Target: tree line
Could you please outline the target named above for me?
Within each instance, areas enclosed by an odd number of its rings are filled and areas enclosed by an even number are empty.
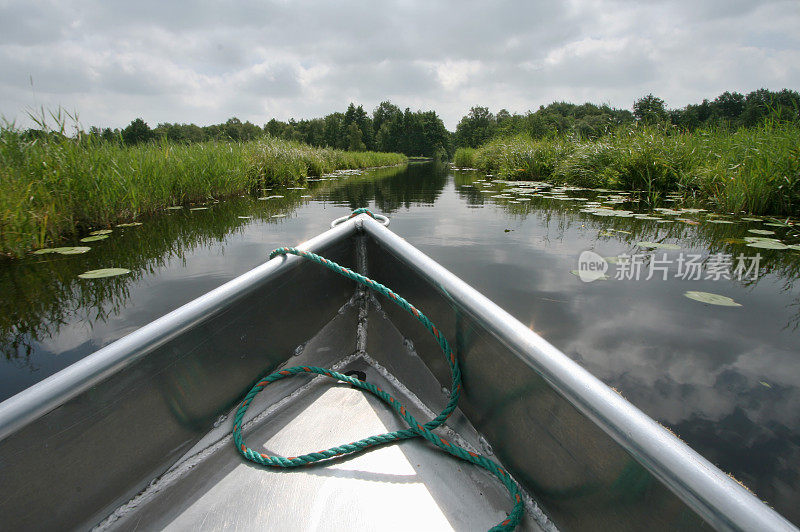
[[[262,126],[233,117],[223,123],[203,126],[193,124],[161,123],[152,129],[143,119],[137,118],[123,129],[90,127],[88,134],[91,138],[130,145],[157,140],[190,143],[218,140],[249,141],[267,135],[281,139],[298,141],[317,147],[327,147],[351,151],[370,150],[402,153],[411,156],[450,158],[457,147],[478,147],[493,138],[524,134],[533,138],[549,138],[566,135],[587,139],[596,138],[618,127],[639,123],[668,126],[677,130],[690,131],[704,127],[726,128],[753,127],[768,119],[800,122],[800,93],[787,89],[776,91],[760,89],[746,94],[727,91],[712,99],[670,110],[662,98],[649,94],[635,101],[631,110],[587,103],[555,102],[523,114],[511,113],[505,108],[494,114],[486,107],[474,106],[459,122],[454,133],[449,132],[435,111],[402,109],[388,101],[381,102],[370,115],[361,105],[350,104],[344,112],[335,112],[321,118],[281,121],[274,118]],[[35,139],[47,134],[39,130],[28,130],[27,135]]]
[[[741,127],[754,127],[768,118],[795,122],[800,121],[800,93],[787,89],[774,92],[763,88],[744,95],[740,93],[727,91],[710,101],[706,98],[700,104],[691,104],[679,109],[668,109],[664,100],[650,93],[634,102],[632,110],[613,108],[609,106],[586,103],[580,105],[566,102],[557,102],[523,114],[512,114],[502,108],[495,116],[488,108],[477,106],[470,109],[469,113],[460,120],[454,134],[454,143],[456,147],[476,148],[492,138],[524,134],[534,138],[541,138],[571,135],[583,138],[596,138],[618,126],[639,123],[654,125],[668,125],[680,130],[692,131],[702,127],[711,127],[735,129]]]
[[[302,142],[317,147],[327,147],[351,151],[372,150],[386,152],[397,152],[412,156],[448,158],[453,152],[452,136],[435,111],[412,111],[408,108],[404,110],[385,100],[369,115],[361,105],[350,104],[345,112],[334,112],[322,118],[282,121],[273,118],[262,127],[234,117],[221,124],[198,126],[194,124],[162,123],[151,129],[143,119],[137,118],[122,130],[118,129],[91,127],[88,134],[101,140],[122,142],[129,145],[161,139],[181,143],[190,143],[216,140],[249,141],[267,135],[277,138]]]

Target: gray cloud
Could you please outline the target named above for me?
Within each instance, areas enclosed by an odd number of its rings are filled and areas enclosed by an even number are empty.
[[[401,0],[391,2],[255,1],[230,3],[145,1],[134,3],[0,1],[0,112],[7,118],[23,118],[25,108],[43,105],[79,109],[84,125],[123,126],[138,115],[153,123],[168,121],[216,122],[234,115],[260,124],[271,118],[307,118],[342,109],[353,99],[370,109],[386,98],[403,107],[436,109],[451,129],[473,104],[524,112],[555,100],[603,102],[626,108],[646,92],[654,92],[676,107],[730,90],[749,91],[764,86],[772,89],[800,87],[800,10],[793,1],[638,2],[597,0],[564,2],[428,2]]]

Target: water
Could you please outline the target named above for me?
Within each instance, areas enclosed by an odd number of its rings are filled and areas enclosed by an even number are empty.
[[[542,195],[513,184],[483,183],[484,176],[428,163],[309,183],[307,190],[265,190],[262,196],[281,195],[264,201],[245,196],[207,205],[207,210],[181,210],[143,220],[143,226],[116,229],[109,239],[88,244],[94,249],[83,255],[40,255],[0,266],[0,400],[13,394],[265,261],[272,248],[299,243],[325,230],[331,220],[365,205],[392,217],[392,229],[483,293],[664,425],[722,469],[731,473],[794,522],[800,522],[798,465],[800,461],[800,286],[800,252],[793,249],[775,250],[746,247],[744,236],[776,237],[789,244],[800,242],[791,229],[724,217],[735,224],[712,223],[704,213],[658,214],[658,218],[690,220],[673,222],[591,214],[585,204],[609,193],[570,190]],[[677,278],[680,257],[700,254],[706,276],[711,254],[732,254],[735,270],[737,255],[761,255],[757,280],[730,278],[692,280]],[[608,264],[608,280],[585,283],[570,271],[577,269],[580,253],[591,249],[601,256],[640,255],[643,261],[640,279],[616,279],[620,264]],[[82,271],[119,266],[132,270],[131,275],[92,281],[77,279]],[[740,307],[708,305],[683,296],[686,291],[710,292],[732,298]],[[680,249],[657,249],[651,254],[635,244],[642,241],[678,244]],[[641,210],[643,205],[607,197],[617,209]],[[774,230],[776,235],[758,235],[747,230]],[[567,200],[562,197],[581,197],[588,201]],[[655,276],[646,280],[652,263]]]

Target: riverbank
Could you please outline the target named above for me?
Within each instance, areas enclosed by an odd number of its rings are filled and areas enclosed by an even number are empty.
[[[203,201],[254,191],[271,185],[300,183],[310,176],[318,176],[335,170],[387,166],[407,163],[407,157],[397,153],[357,152],[311,147],[300,143],[269,138],[246,142],[208,142],[188,145],[172,143],[155,143],[126,147],[115,143],[60,137],[31,140],[14,130],[0,130],[0,179],[3,189],[0,199],[0,254],[17,258],[28,251],[101,226],[134,221],[137,217],[162,210],[169,206]]]
[[[681,192],[684,196],[706,201],[718,211],[793,216],[800,214],[800,125],[769,122],[760,127],[733,131],[708,129],[685,133],[654,127],[625,127],[592,141],[566,137],[534,140],[523,136],[495,139],[476,149],[459,148],[453,162],[458,167],[472,167],[505,179],[532,179],[584,187],[644,191],[656,201],[668,192]]]

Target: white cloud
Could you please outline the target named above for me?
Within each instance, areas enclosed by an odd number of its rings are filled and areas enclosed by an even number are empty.
[[[22,118],[25,107],[59,105],[80,111],[84,125],[124,126],[137,115],[152,123],[186,121],[204,124],[222,121],[233,115],[261,124],[272,118],[308,118],[343,109],[352,99],[370,109],[387,98],[401,107],[436,109],[451,129],[473,104],[524,112],[555,100],[603,102],[626,108],[642,95],[653,91],[674,107],[716,96],[724,90],[750,91],[763,86],[773,89],[800,87],[800,11],[792,1],[647,2],[590,0],[556,4],[503,1],[422,2],[401,0],[389,3],[355,2],[217,2],[61,3],[9,1],[0,4],[0,113],[9,118]]]

